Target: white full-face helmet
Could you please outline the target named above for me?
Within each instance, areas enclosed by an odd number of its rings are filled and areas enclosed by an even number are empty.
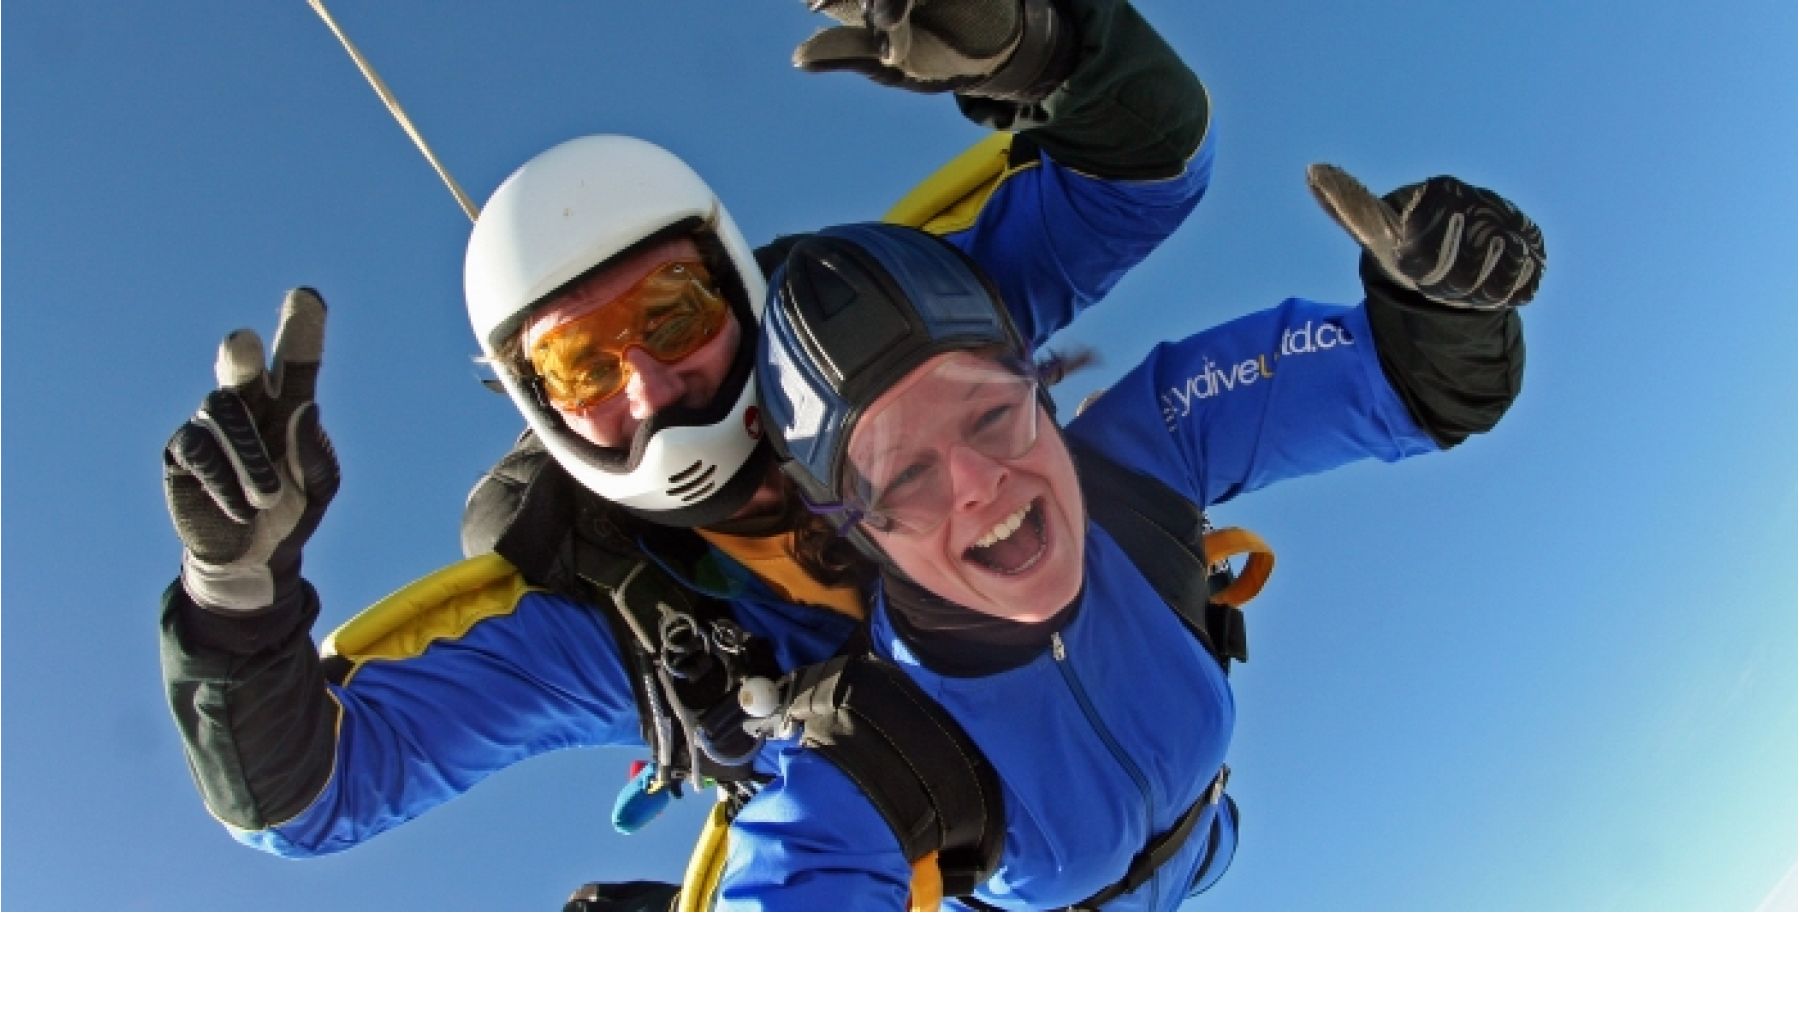
[[[738,228],[707,184],[679,158],[646,141],[615,135],[593,135],[564,142],[527,161],[498,187],[477,218],[465,257],[465,295],[472,326],[503,387],[553,457],[585,487],[651,521],[678,526],[704,525],[731,515],[753,494],[765,466],[752,368],[756,325],[765,297],[765,282]],[[543,404],[516,362],[502,357],[506,342],[517,333],[531,309],[576,280],[648,242],[677,236],[694,237],[740,322],[739,350],[715,398],[701,408],[664,411],[643,423],[627,449],[600,448],[570,431],[556,412]]]

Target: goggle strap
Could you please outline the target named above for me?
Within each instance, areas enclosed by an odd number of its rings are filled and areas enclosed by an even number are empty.
[[[803,506],[812,514],[829,518],[834,516],[841,517],[842,521],[836,523],[835,534],[843,538],[859,523],[863,521],[869,514],[859,507],[843,502],[815,504],[803,496],[800,499]]]

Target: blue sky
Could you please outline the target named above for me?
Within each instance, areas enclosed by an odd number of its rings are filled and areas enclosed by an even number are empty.
[[[1273,584],[1249,609],[1253,660],[1234,675],[1240,710],[1231,763],[1246,834],[1232,872],[1195,907],[1216,911],[1736,911],[1796,907],[1795,15],[1791,3],[1597,5],[1521,2],[1476,22],[1464,5],[1141,2],[1211,88],[1220,150],[1210,196],[1178,234],[1065,337],[1101,347],[1108,363],[1060,391],[1074,398],[1122,373],[1153,344],[1293,296],[1356,299],[1355,251],[1304,190],[1307,162],[1337,162],[1380,191],[1442,171],[1500,190],[1545,228],[1550,273],[1526,317],[1530,356],[1523,396],[1497,431],[1445,456],[1344,470],[1235,501],[1214,519],[1256,528],[1281,555]],[[344,467],[344,487],[306,556],[328,629],[402,583],[455,559],[462,498],[518,428],[510,405],[476,386],[459,279],[468,221],[304,2],[179,4],[7,2],[4,11],[4,908],[8,910],[551,910],[582,880],[677,876],[705,805],[688,801],[634,839],[613,834],[606,816],[630,756],[612,749],[544,756],[493,778],[454,803],[339,857],[292,863],[236,846],[206,814],[190,781],[159,683],[155,610],[180,553],[161,503],[159,447],[208,390],[217,339],[240,324],[268,333],[285,288],[314,284],[332,306],[320,403]],[[790,70],[786,55],[818,22],[797,2],[684,4],[339,2],[332,8],[478,204],[516,163],[561,139],[598,130],[646,136],[683,155],[714,184],[750,238],[877,215],[914,180],[980,135],[948,102]]]

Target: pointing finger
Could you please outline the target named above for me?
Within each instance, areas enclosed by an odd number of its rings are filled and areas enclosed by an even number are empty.
[[[273,364],[276,388],[286,401],[303,402],[313,397],[317,371],[322,358],[326,306],[316,290],[302,286],[289,291],[284,300],[274,345]]]

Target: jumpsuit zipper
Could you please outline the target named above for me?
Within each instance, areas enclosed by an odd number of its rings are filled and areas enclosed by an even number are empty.
[[[1067,661],[1066,648],[1059,631],[1051,635],[1053,660],[1092,728],[1137,786],[1143,801],[1146,815],[1146,833],[1155,836],[1155,811],[1150,782],[1101,720],[1072,666]],[[1161,869],[1150,880],[1150,909],[1156,909],[1160,887]]]

